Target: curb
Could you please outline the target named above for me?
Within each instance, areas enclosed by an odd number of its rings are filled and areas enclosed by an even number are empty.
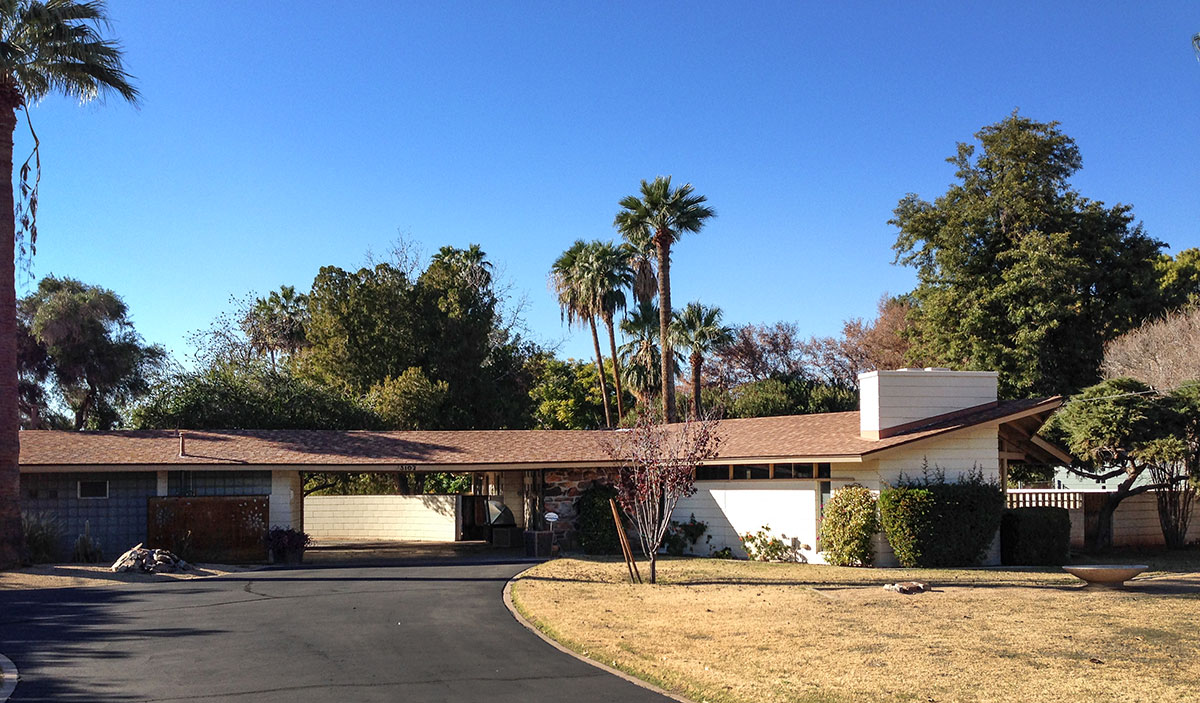
[[[638,686],[680,703],[695,703],[690,699],[669,691],[593,659],[583,656],[561,644],[544,633],[525,618],[517,609],[512,601],[511,589],[516,579],[530,569],[525,569],[508,580],[503,590],[503,600],[505,606],[516,621],[532,633],[557,650],[578,660],[624,680]]]
[[[0,675],[4,676],[0,682],[0,703],[7,701],[15,689],[20,678],[18,670],[12,661],[0,653]]]

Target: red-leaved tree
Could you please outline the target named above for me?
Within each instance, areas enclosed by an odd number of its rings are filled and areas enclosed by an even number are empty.
[[[612,432],[607,447],[610,456],[620,463],[618,482],[618,499],[624,512],[632,522],[642,549],[650,563],[650,583],[656,583],[656,559],[674,509],[681,498],[692,495],[695,491],[695,470],[704,461],[716,457],[721,442],[717,420],[709,418],[691,419],[683,423],[659,424],[647,413],[631,428]]]

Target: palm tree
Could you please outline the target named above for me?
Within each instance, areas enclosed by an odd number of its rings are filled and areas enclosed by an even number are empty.
[[[630,340],[621,346],[620,350],[623,366],[624,378],[641,402],[647,402],[655,395],[655,391],[660,385],[661,358],[657,344],[659,321],[659,310],[653,303],[640,303],[635,311],[620,323],[621,332]]]
[[[700,232],[707,220],[715,216],[714,210],[705,205],[706,197],[694,194],[691,183],[672,189],[670,176],[660,176],[649,182],[642,180],[641,195],[629,195],[619,202],[621,209],[615,217],[614,226],[634,248],[648,240],[652,242],[656,253],[658,266],[658,293],[660,312],[661,376],[665,422],[674,422],[676,418],[673,355],[670,340],[671,315],[670,278],[670,247],[686,232]]]
[[[279,351],[291,356],[307,345],[306,332],[308,325],[307,295],[297,293],[294,287],[284,285],[277,291],[272,291],[268,297],[256,299],[243,315],[240,324],[255,352],[269,354],[272,371],[276,371],[276,356]]]
[[[122,50],[118,42],[103,38],[99,31],[108,23],[104,3],[69,0],[0,0],[0,128],[7,136],[0,141],[0,169],[13,173],[13,134],[17,125],[17,112],[55,92],[83,102],[114,94],[135,104],[139,96],[122,64]],[[0,316],[0,568],[16,562],[22,537],[19,504],[19,433],[16,298],[15,273],[17,238],[17,218],[11,182],[0,197]],[[32,255],[36,245],[37,184],[40,172],[36,135],[34,153],[21,167],[19,179],[22,202],[20,221],[23,233],[28,232],[28,252]],[[20,248],[23,255],[27,246],[22,238]]]
[[[692,380],[692,419],[700,419],[701,403],[701,370],[704,357],[719,347],[730,343],[733,339],[732,329],[721,324],[723,313],[719,307],[707,307],[698,302],[690,302],[681,313],[676,313],[674,317],[673,330],[676,344],[680,351],[688,353]]]
[[[625,416],[620,366],[615,338],[614,319],[617,312],[625,309],[627,302],[624,290],[634,284],[635,278],[626,249],[608,242],[596,241],[588,246],[586,284],[596,302],[597,311],[608,332],[613,369],[618,420]]]
[[[591,265],[589,245],[582,240],[578,240],[553,263],[550,275],[550,282],[557,295],[562,315],[571,326],[586,323],[590,327],[596,356],[599,382],[606,423],[607,427],[613,427],[607,392],[603,360],[600,348],[596,322],[598,310],[598,299],[588,281],[588,269]]]

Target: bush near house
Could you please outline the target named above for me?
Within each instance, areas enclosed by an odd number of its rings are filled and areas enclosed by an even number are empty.
[[[1004,565],[1033,565],[1060,566],[1068,562],[1071,525],[1067,509],[1051,507],[1028,507],[1005,510],[1001,522],[1001,558]]]
[[[886,488],[881,492],[879,503],[883,529],[900,565],[907,567],[940,567],[973,565],[981,560],[999,528],[1004,506],[1003,493],[999,485],[984,481],[980,473],[972,472],[957,482],[948,483],[941,472],[918,479],[901,479],[898,485]]]
[[[850,484],[838,490],[825,507],[820,529],[820,544],[826,563],[841,566],[872,566],[874,561],[873,537],[880,529],[879,525],[877,500],[870,490],[859,484]]]
[[[580,546],[586,554],[615,554],[621,551],[620,544],[609,500],[617,497],[617,488],[604,484],[594,484],[581,494],[576,503],[576,509],[578,517],[577,527]]]

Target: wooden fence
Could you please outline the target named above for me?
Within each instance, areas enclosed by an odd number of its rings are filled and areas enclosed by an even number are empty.
[[[1073,547],[1082,548],[1085,544],[1085,533],[1090,522],[1094,523],[1096,513],[1105,496],[1105,492],[1029,489],[1008,489],[1007,494],[1007,504],[1009,508],[1035,507],[1055,507],[1067,509],[1071,520],[1071,541]],[[1117,547],[1161,547],[1165,544],[1158,518],[1156,498],[1152,491],[1126,498],[1119,505],[1113,516],[1113,544]],[[1200,509],[1197,509],[1189,526],[1187,537],[1188,542],[1200,542]]]
[[[265,540],[269,515],[269,496],[207,496],[203,497],[150,497],[149,503],[147,532],[148,544],[168,549],[188,561],[239,563],[266,561],[267,555]]]

